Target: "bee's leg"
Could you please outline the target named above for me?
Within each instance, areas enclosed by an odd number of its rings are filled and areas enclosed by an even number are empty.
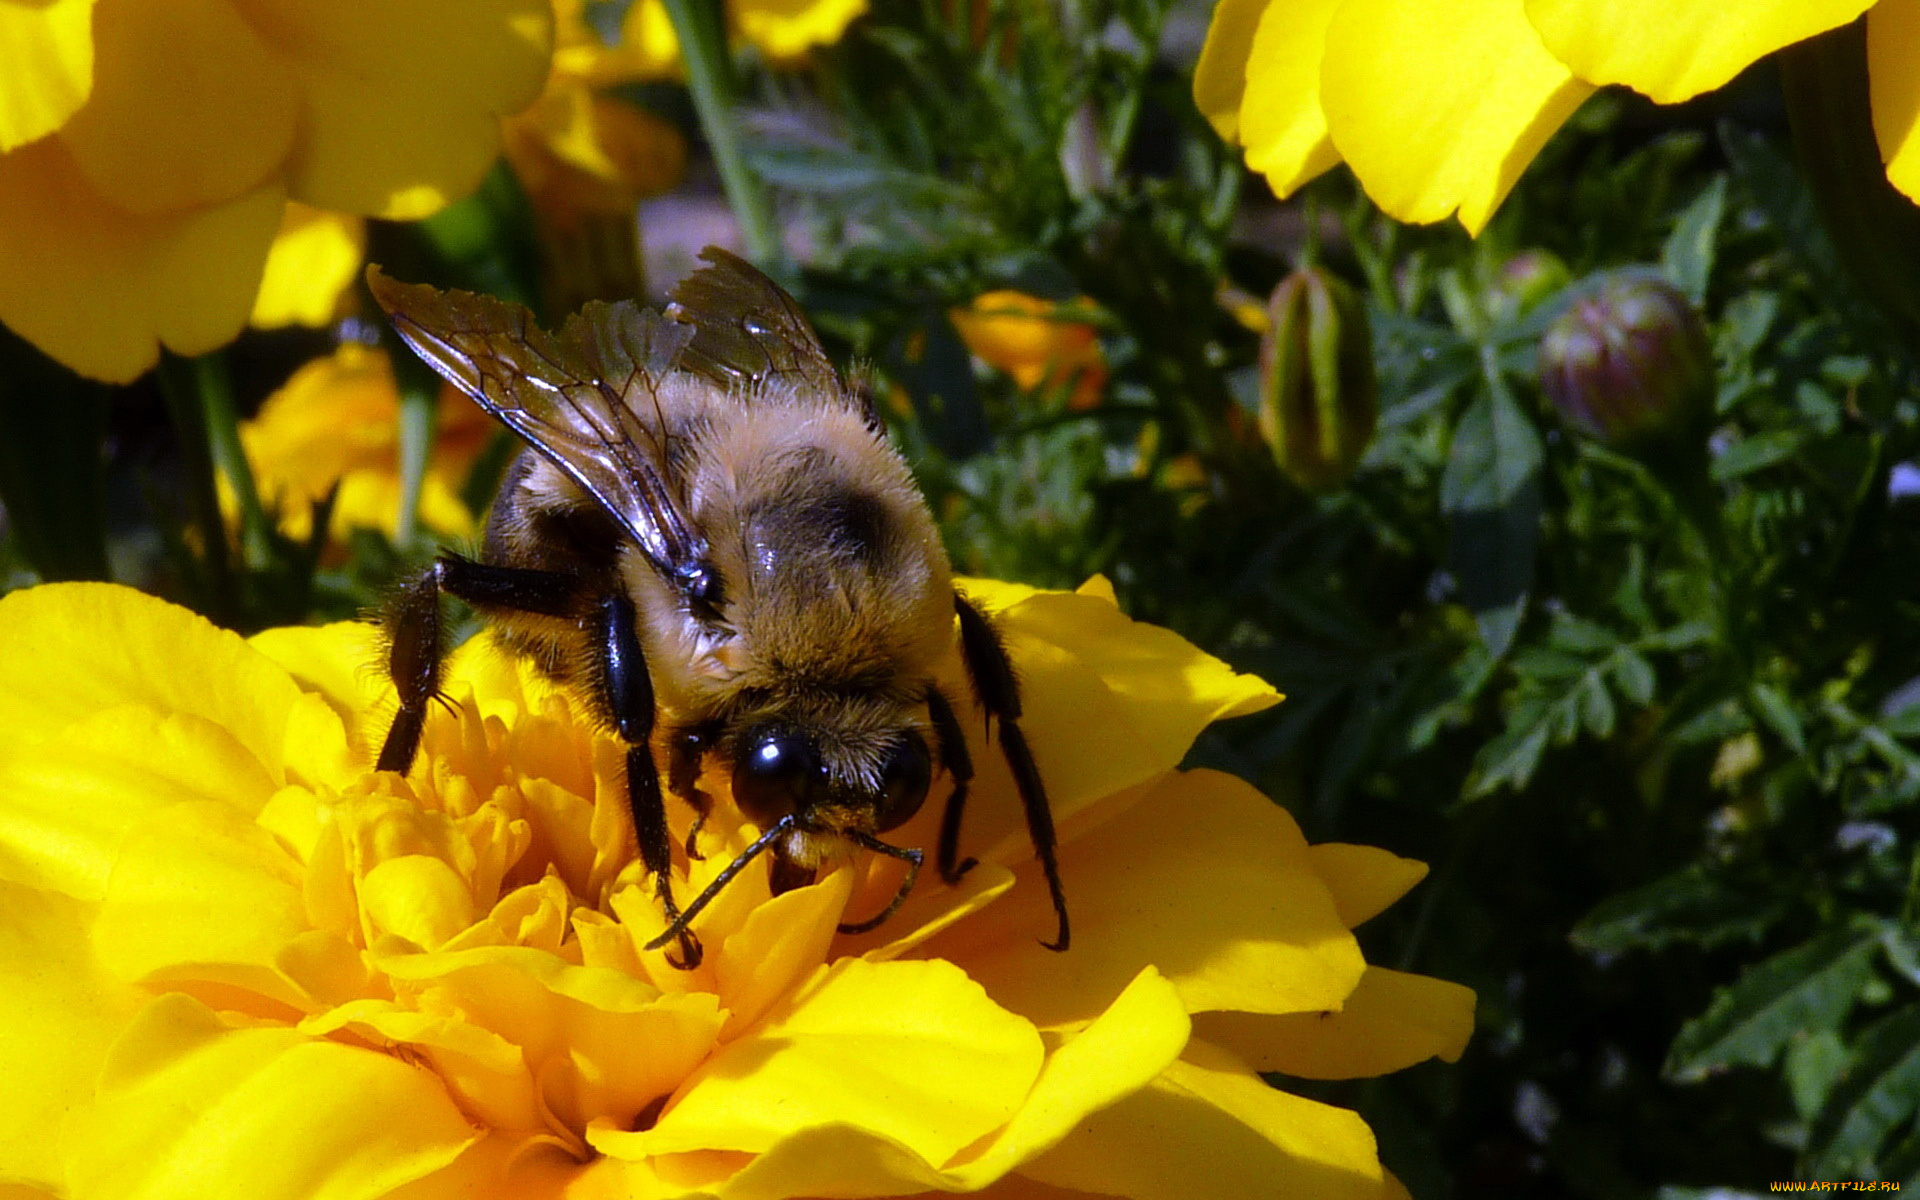
[[[959,618],[963,656],[976,693],[989,718],[997,721],[999,743],[1020,795],[1030,835],[1045,876],[1059,924],[1055,941],[1041,944],[1056,951],[1065,951],[1070,943],[1070,927],[1056,856],[1057,839],[1044,784],[1018,721],[1021,709],[1018,685],[1009,658],[996,630],[982,613],[956,591],[955,605]],[[948,854],[948,825],[953,826],[951,839],[957,849],[959,818],[951,803],[943,824],[941,853]]]
[[[590,618],[597,692],[605,713],[627,745],[626,768],[628,796],[643,865],[653,877],[668,926],[678,923],[680,912],[671,891],[671,843],[658,769],[650,744],[656,713],[652,685],[638,636],[633,603],[618,591],[603,598]],[[699,965],[704,951],[694,934],[683,927],[678,937],[682,958],[672,965],[689,971]]]
[[[575,577],[559,573],[484,564],[451,554],[442,556],[391,602],[386,617],[389,645],[387,667],[399,694],[399,708],[377,760],[377,769],[406,773],[416,756],[429,703],[439,694],[445,645],[439,598],[443,591],[478,607],[564,617],[576,615],[583,605],[581,585]]]
[[[712,746],[717,730],[708,724],[680,729],[670,741],[669,785],[672,792],[695,811],[695,819],[686,837],[685,850],[690,860],[703,860],[705,856],[697,850],[697,839],[711,811],[713,799],[697,786],[706,753]]]
[[[954,784],[943,813],[936,858],[937,868],[944,881],[950,885],[954,884],[978,863],[973,857],[958,862],[958,845],[964,809],[974,771],[962,728],[947,697],[938,687],[929,685],[925,702],[937,737],[940,762]]]

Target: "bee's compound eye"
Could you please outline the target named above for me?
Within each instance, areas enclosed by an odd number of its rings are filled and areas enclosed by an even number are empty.
[[[734,766],[733,788],[736,804],[751,821],[763,827],[804,808],[807,796],[820,776],[820,759],[809,739],[791,730],[773,730],[754,736]]]
[[[921,807],[928,793],[932,771],[931,759],[925,742],[917,733],[907,732],[891,752],[882,772],[882,788],[877,815],[877,831],[885,832],[898,827],[913,817]]]

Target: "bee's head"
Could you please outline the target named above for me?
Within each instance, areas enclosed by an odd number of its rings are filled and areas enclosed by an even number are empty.
[[[865,754],[855,755],[834,742],[834,753],[823,751],[823,739],[810,729],[787,723],[762,723],[747,729],[734,756],[732,788],[737,806],[749,820],[765,829],[789,814],[798,814],[804,826],[833,809],[847,810],[865,832],[883,833],[904,824],[921,808],[929,789],[933,765],[926,741],[915,728],[902,729]]]

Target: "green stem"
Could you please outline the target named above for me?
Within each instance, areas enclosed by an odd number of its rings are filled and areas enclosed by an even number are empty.
[[[417,539],[419,503],[437,429],[437,379],[424,369],[398,369],[399,397],[398,426],[401,489],[395,539],[396,545],[405,548]]]
[[[748,165],[734,113],[739,91],[727,42],[723,10],[718,0],[665,0],[666,9],[680,44],[695,108],[731,207],[740,227],[749,258],[776,275],[785,264],[784,250],[766,189]]]
[[[230,375],[224,355],[218,351],[192,359],[192,380],[197,393],[212,462],[227,479],[234,492],[241,513],[241,543],[246,563],[253,568],[265,567],[271,554],[271,525],[266,514],[240,438]]]
[[[199,529],[206,579],[203,599],[206,615],[219,624],[232,627],[238,618],[238,591],[229,556],[226,532],[219,508],[214,462],[210,447],[204,404],[200,398],[195,369],[185,360],[163,352],[156,376],[178,439],[191,522]]]

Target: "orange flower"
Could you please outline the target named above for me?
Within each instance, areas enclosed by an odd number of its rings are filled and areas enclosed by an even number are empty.
[[[996,290],[979,295],[969,306],[952,310],[950,315],[964,343],[976,357],[1009,375],[1024,390],[1066,391],[1068,408],[1080,412],[1097,406],[1107,378],[1107,368],[1093,326],[1061,314],[1068,307],[1013,290]],[[1083,299],[1071,307],[1085,311],[1092,303]]]

